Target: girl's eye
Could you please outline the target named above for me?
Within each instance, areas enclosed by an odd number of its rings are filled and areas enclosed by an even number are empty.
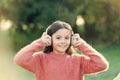
[[[56,39],[60,39],[60,37],[56,37]]]
[[[56,40],[57,39],[59,40],[63,38],[60,36],[56,36]],[[68,36],[64,37],[64,39],[69,40],[70,38],[71,37]]]
[[[66,40],[67,38],[67,40],[71,38],[69,37],[65,37]]]

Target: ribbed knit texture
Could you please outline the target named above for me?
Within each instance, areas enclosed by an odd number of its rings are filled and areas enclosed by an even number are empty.
[[[43,53],[39,52],[36,51],[41,50],[44,48],[44,45],[40,39],[38,39],[25,47],[19,51],[15,57],[14,61],[19,65],[24,68],[35,74],[35,76],[36,80],[83,80],[84,74],[88,74],[97,72],[105,70],[107,68],[107,64],[103,57],[101,55],[89,45],[85,42],[83,40],[83,42],[78,48],[79,51],[85,55],[80,56],[79,54],[72,54],[71,56],[66,54],[57,54],[53,52],[51,52],[48,54]],[[86,55],[87,57],[83,56]],[[36,52],[38,53],[35,53]]]

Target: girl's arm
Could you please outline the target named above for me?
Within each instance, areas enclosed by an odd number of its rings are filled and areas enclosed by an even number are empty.
[[[86,74],[98,72],[106,70],[108,67],[108,63],[104,57],[97,51],[88,44],[85,42],[83,42],[80,46],[79,44],[78,50],[83,53],[86,57],[81,57],[81,62],[83,66],[82,66],[84,70],[85,75]]]
[[[87,43],[81,38],[80,38],[79,34],[75,34],[73,38],[74,38],[73,41],[73,45],[74,47],[78,47],[78,50],[84,54],[86,56],[81,57],[81,60],[82,68],[85,74],[93,73],[102,71],[107,69],[108,67],[108,63],[104,57],[97,51],[91,46]]]
[[[28,70],[29,70],[29,71],[34,73],[35,71],[35,63],[33,58],[33,54],[39,50],[41,50],[44,46],[44,45],[41,39],[37,39],[39,40],[36,40],[30,44],[21,49],[16,55],[14,59],[15,63],[24,68]]]
[[[35,63],[33,54],[39,50],[43,49],[46,45],[47,46],[51,45],[51,37],[44,32],[41,38],[37,40],[36,40],[30,44],[20,50],[17,54],[14,59],[15,63],[28,70],[34,73],[35,71]]]

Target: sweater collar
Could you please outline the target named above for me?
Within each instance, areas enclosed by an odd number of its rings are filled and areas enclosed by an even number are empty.
[[[63,58],[67,56],[69,55],[67,53],[61,54],[57,54],[53,52],[50,52],[50,55],[54,57]]]

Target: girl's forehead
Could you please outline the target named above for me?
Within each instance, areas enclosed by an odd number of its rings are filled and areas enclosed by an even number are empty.
[[[54,35],[71,35],[71,34],[70,30],[66,29],[60,29],[53,34]]]

